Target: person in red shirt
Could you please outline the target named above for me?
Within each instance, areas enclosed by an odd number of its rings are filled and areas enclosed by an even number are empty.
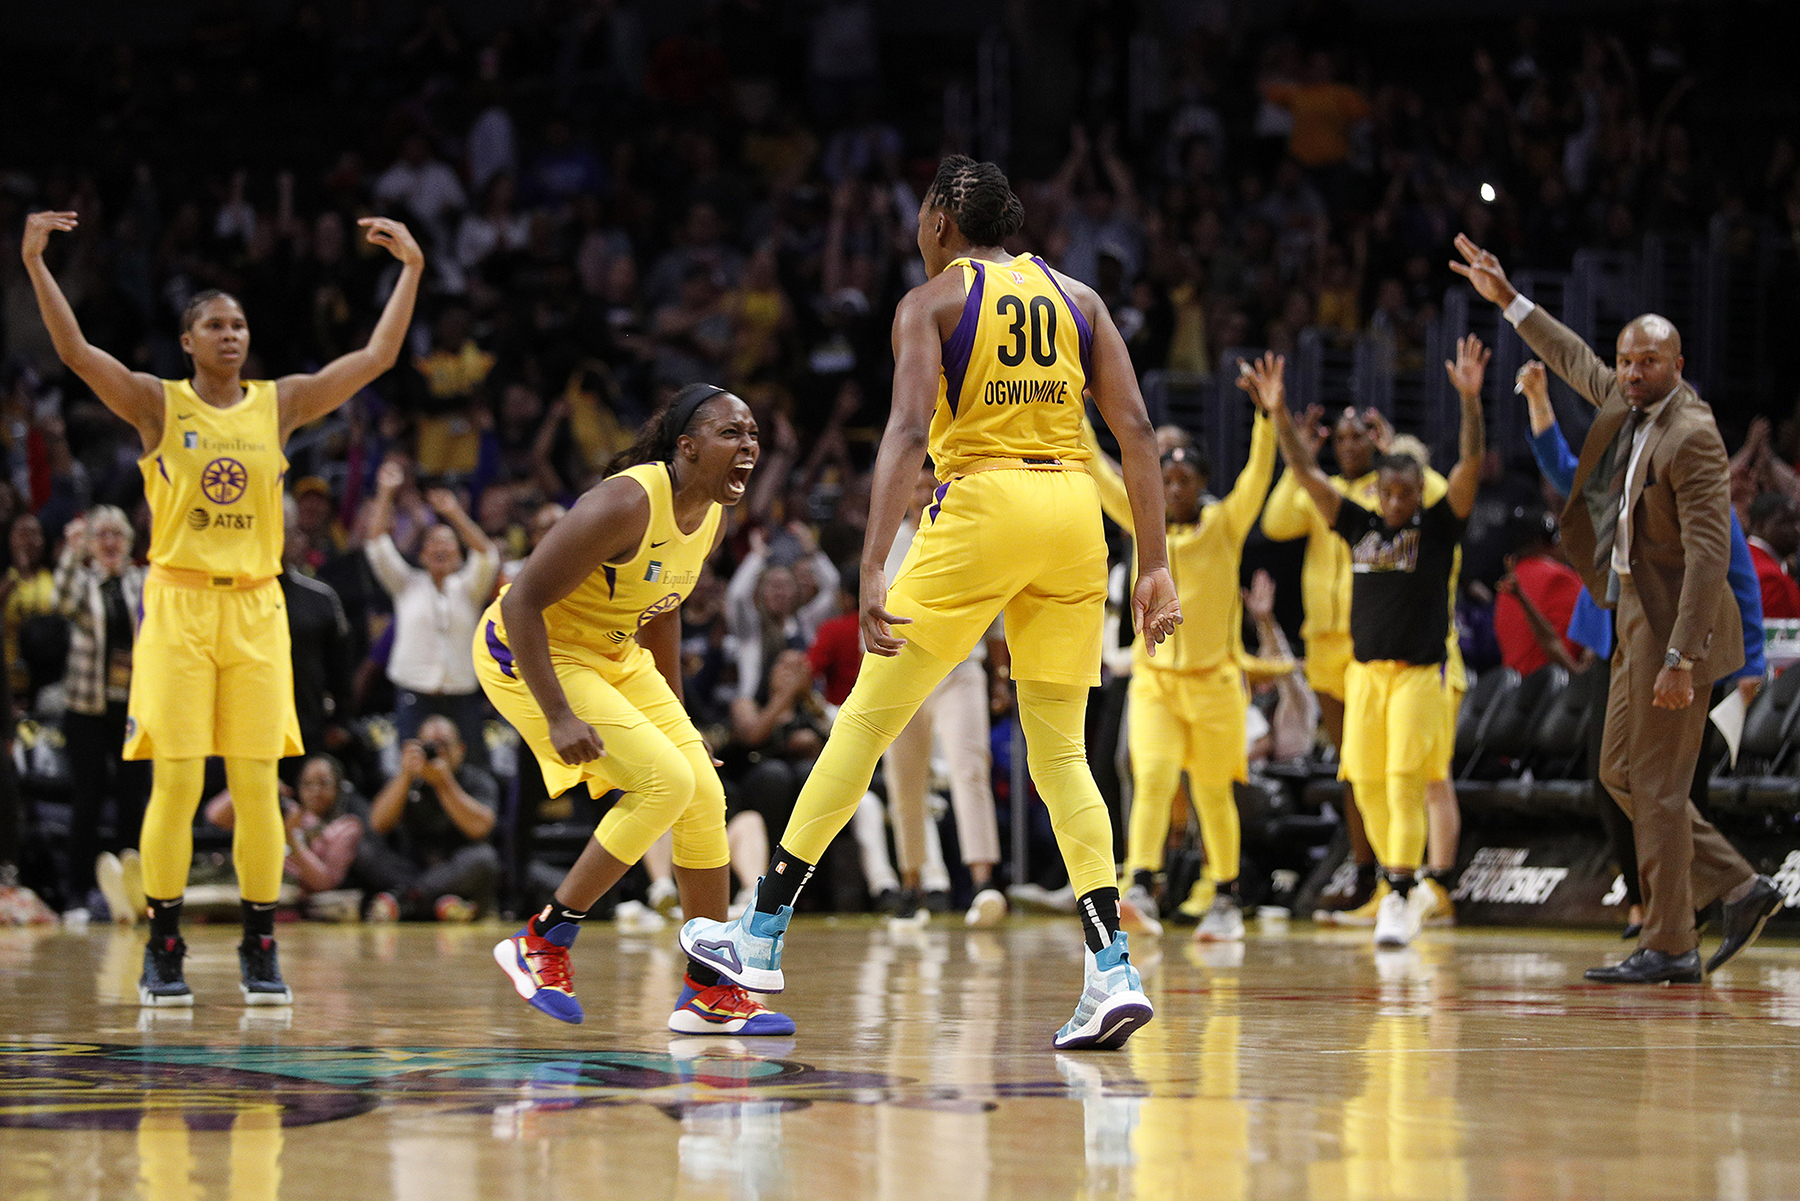
[[[1789,573],[1788,566],[1800,544],[1800,516],[1792,499],[1780,493],[1764,493],[1756,498],[1749,509],[1748,542],[1760,589],[1765,620],[1800,618],[1800,584]]]
[[[837,610],[839,615],[821,623],[807,652],[807,658],[815,677],[821,681],[824,698],[832,706],[841,705],[855,684],[863,655],[858,604],[859,568],[855,561],[839,564]]]
[[[1496,601],[1495,628],[1504,663],[1525,677],[1551,661],[1534,635],[1521,596],[1531,604],[1558,634],[1571,660],[1580,658],[1580,649],[1566,637],[1568,625],[1583,584],[1575,571],[1556,557],[1557,527],[1555,519],[1541,509],[1516,509],[1508,521],[1511,550],[1507,558],[1509,574]]]

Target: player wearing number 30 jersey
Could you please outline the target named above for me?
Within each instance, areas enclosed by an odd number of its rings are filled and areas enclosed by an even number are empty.
[[[1152,433],[1123,342],[1093,290],[1053,273],[1040,259],[1001,248],[1022,224],[1022,209],[998,167],[955,156],[944,160],[919,212],[919,248],[932,279],[902,300],[893,327],[896,368],[891,418],[879,450],[863,556],[860,604],[867,659],[802,793],[751,910],[733,922],[691,920],[682,931],[683,950],[751,988],[781,989],[780,950],[793,899],[863,796],[878,758],[940,682],[1003,612],[1033,777],[1047,803],[1078,899],[1088,946],[1086,982],[1075,1015],[1056,1036],[1057,1047],[1117,1047],[1152,1015],[1118,926],[1110,822],[1086,764],[1083,731],[1087,689],[1099,680],[1106,560],[1099,501],[1082,440],[1083,393],[1091,390],[1120,441],[1126,484],[1143,541],[1133,609],[1149,643],[1160,642],[1181,618],[1166,560],[1161,482]],[[889,594],[883,567],[929,444],[940,483]]]

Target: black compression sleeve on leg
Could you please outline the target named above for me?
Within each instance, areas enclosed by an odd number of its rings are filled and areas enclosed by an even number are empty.
[[[771,857],[768,873],[758,885],[756,911],[775,915],[782,907],[794,904],[801,890],[814,874],[816,866],[794,856],[779,844]]]
[[[1084,894],[1078,899],[1077,912],[1081,919],[1087,948],[1097,954],[1110,945],[1119,929],[1119,890],[1109,886]]]

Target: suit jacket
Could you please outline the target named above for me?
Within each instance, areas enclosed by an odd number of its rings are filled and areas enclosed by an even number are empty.
[[[1629,497],[1633,536],[1630,548],[1631,578],[1662,649],[1673,648],[1692,660],[1696,688],[1736,672],[1743,663],[1742,627],[1736,602],[1727,582],[1730,554],[1729,461],[1710,409],[1684,380],[1651,426]],[[1562,537],[1568,556],[1596,601],[1617,594],[1609,587],[1617,508],[1607,495],[1619,456],[1630,456],[1630,445],[1619,438],[1629,407],[1612,370],[1574,333],[1539,306],[1520,322],[1519,333],[1547,366],[1599,409],[1581,451],[1570,497],[1562,516]]]

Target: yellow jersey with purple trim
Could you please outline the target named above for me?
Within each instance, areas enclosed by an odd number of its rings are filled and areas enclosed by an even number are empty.
[[[939,398],[930,428],[929,450],[941,481],[966,473],[983,460],[1013,460],[1043,466],[1085,462],[1090,455],[1082,440],[1083,397],[1091,372],[1092,328],[1040,257],[1022,254],[1008,262],[958,258],[947,269],[963,272],[966,296],[960,320],[943,347]]]
[[[543,615],[553,655],[595,654],[616,660],[637,645],[633,636],[650,621],[680,607],[695,585],[702,566],[712,550],[724,508],[713,502],[699,527],[689,535],[678,528],[673,507],[673,488],[666,462],[639,464],[618,474],[642,485],[649,498],[650,517],[644,534],[630,561],[620,564],[603,564],[565,597],[545,609]],[[508,676],[515,674],[497,599],[483,617],[487,648]]]
[[[282,449],[276,385],[271,381],[246,381],[244,398],[221,409],[202,400],[187,380],[163,380],[164,416],[161,441],[139,461],[153,523],[149,559],[155,565],[223,577],[270,578],[280,574],[283,543],[283,483],[288,464]]]

